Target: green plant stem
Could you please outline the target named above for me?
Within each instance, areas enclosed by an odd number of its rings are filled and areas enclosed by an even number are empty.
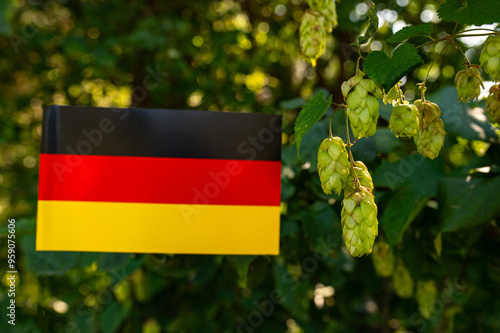
[[[346,137],[348,150],[349,156],[349,160],[352,172],[353,172],[355,184],[357,191],[359,191],[360,187],[360,183],[354,167],[354,162],[352,154],[351,147],[352,145],[350,141],[349,130],[349,122],[348,118],[347,111],[345,112],[346,124]]]
[[[333,115],[339,110],[345,107],[343,106],[345,105],[338,105],[340,106],[335,109],[334,109],[330,117],[329,126],[329,137],[332,138],[333,138],[332,129],[332,125]],[[338,104],[332,103],[333,104],[337,105]]]
[[[425,92],[426,88],[425,86],[429,76],[431,70],[437,58],[439,58],[447,47],[448,47],[449,44],[446,44],[439,54],[432,60],[431,64],[423,82],[420,84],[421,94],[421,100],[424,101],[425,101]]]
[[[470,62],[469,60],[461,48],[461,47],[458,46],[454,41],[450,39],[449,42],[451,44],[458,50],[461,52],[465,60],[468,67],[472,64]]]

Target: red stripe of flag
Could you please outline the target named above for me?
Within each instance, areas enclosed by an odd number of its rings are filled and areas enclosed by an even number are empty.
[[[243,205],[279,206],[280,202],[280,185],[281,161],[258,161],[210,159],[114,156],[48,154],[40,154],[39,200],[91,201],[190,204]]]

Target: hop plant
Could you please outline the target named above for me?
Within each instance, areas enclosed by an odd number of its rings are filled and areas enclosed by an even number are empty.
[[[394,271],[395,262],[395,258],[392,252],[393,251],[389,251],[389,245],[385,242],[381,241],[377,241],[374,245],[373,250],[371,257],[372,259],[373,265],[377,274],[382,277],[388,277],[392,275]]]
[[[323,190],[326,194],[331,194],[333,191],[339,195],[344,187],[350,172],[350,167],[347,154],[343,140],[337,136],[332,138],[328,138],[322,141],[318,153],[318,163],[317,165],[320,179]]]
[[[404,103],[401,103],[393,108],[391,116],[389,123],[389,127],[394,133],[396,137],[410,138],[417,134],[420,122],[419,117],[419,112],[417,107],[413,105]]]
[[[401,261],[399,262],[394,272],[393,277],[393,286],[396,293],[399,297],[404,298],[410,298],[413,294],[414,282],[409,271],[405,268]]]
[[[463,102],[468,102],[477,98],[480,94],[482,85],[482,81],[477,67],[473,65],[465,69],[458,72],[455,77],[455,83],[457,90],[459,100]]]
[[[346,246],[350,254],[355,257],[359,257],[371,253],[375,239],[378,233],[377,207],[374,201],[374,197],[367,188],[360,186],[359,190],[344,198],[342,203],[343,207],[341,213],[341,224]]]
[[[395,104],[397,100],[401,98],[402,92],[398,85],[396,84],[395,86],[391,88],[388,92],[383,95],[383,100],[384,104],[388,104],[389,103],[394,105]]]
[[[422,316],[427,319],[431,317],[433,308],[433,304],[438,294],[438,290],[434,280],[429,280],[427,281],[417,281],[417,285],[415,295],[415,297],[419,306],[419,310]]]
[[[307,0],[309,7],[314,10],[318,10],[324,8],[326,8],[329,4],[335,2],[332,0]]]
[[[489,119],[491,123],[495,123],[500,124],[500,84],[499,84],[492,86],[490,89],[489,94],[486,100],[486,111]]]
[[[368,137],[374,135],[376,131],[376,126],[379,115],[379,105],[377,99],[383,99],[383,94],[382,90],[372,79],[364,79],[365,74],[363,72],[351,78],[342,84],[342,92],[348,106],[346,111],[349,117],[349,119],[354,136],[358,139],[362,137]]]
[[[354,164],[354,169],[356,173],[358,179],[361,186],[365,187],[371,194],[374,188],[372,178],[368,170],[368,169],[362,161],[355,161]],[[344,190],[344,196],[348,196],[355,192],[356,192],[356,188],[355,179],[352,169],[351,169],[349,174],[347,180]]]
[[[500,35],[492,35],[487,38],[480,56],[480,64],[484,69],[491,77],[494,82],[500,80]]]
[[[302,54],[310,61],[313,66],[316,66],[316,61],[321,55],[325,47],[326,39],[326,33],[325,29],[326,21],[322,15],[316,11],[306,11],[302,18],[299,30],[299,35],[301,50]]]
[[[444,143],[444,135],[445,135],[443,122],[440,118],[442,112],[437,104],[427,101],[418,100],[413,103],[419,109],[420,125],[418,133],[412,137],[417,147],[418,152],[425,157],[432,159],[437,157]]]
[[[325,20],[325,30],[330,33],[333,29],[337,27],[338,23],[338,18],[336,9],[336,5],[334,1],[327,1],[330,3],[325,7],[317,10],[324,16]]]

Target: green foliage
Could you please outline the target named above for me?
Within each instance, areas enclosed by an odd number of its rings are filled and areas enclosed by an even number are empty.
[[[453,0],[448,0],[441,5],[438,11],[439,17],[447,21],[457,22],[468,25],[475,25],[492,24],[499,21],[500,13],[500,2],[496,1],[470,0],[465,1]]]
[[[440,1],[413,0],[405,8],[394,1],[377,1],[378,9],[390,9],[392,18],[412,26],[392,35],[393,20],[381,20],[378,32],[373,22],[360,53],[368,60],[358,62],[370,77],[393,82],[406,75],[402,89],[410,104],[422,97],[418,86],[428,73],[426,99],[439,105],[447,134],[441,152],[433,161],[420,156],[413,141],[397,139],[388,127],[392,106],[380,103],[376,134],[352,141],[353,159],[363,161],[372,176],[380,226],[376,242],[387,241],[393,262],[404,262],[406,281],[434,281],[439,291],[428,320],[420,314],[416,296],[404,300],[395,292],[393,278],[377,276],[371,257],[353,258],[346,249],[341,227],[342,196],[324,194],[317,172],[317,153],[320,142],[329,135],[330,102],[342,103],[341,83],[356,75],[357,48],[349,48],[364,33],[364,20],[375,22],[376,12],[360,2],[336,1],[339,26],[326,36],[326,49],[313,68],[301,58],[298,37],[300,19],[308,5],[303,1],[174,1],[158,1],[8,1],[0,2],[0,247],[0,261],[7,262],[7,219],[16,218],[16,267],[18,271],[15,330],[4,320],[0,321],[0,332],[181,332],[392,332],[397,321],[397,332],[498,332],[500,314],[500,217],[498,197],[500,154],[498,128],[487,121],[484,98],[471,104],[459,102],[453,79],[464,66],[463,54],[445,40],[436,43],[426,36],[431,22],[433,39],[450,33],[456,24],[443,21],[422,22],[421,11],[427,6],[439,7]],[[40,149],[42,107],[53,103],[110,107],[138,107],[211,110],[283,114],[282,181],[280,249],[279,256],[251,256],[35,252],[38,157]],[[472,19],[479,24],[498,16],[497,1],[469,1],[464,9],[456,11],[465,1],[445,3],[439,12],[452,20]],[[401,60],[387,57],[393,50],[390,40],[406,41],[407,36],[414,45],[430,44],[417,50],[423,62],[396,75]],[[341,109],[332,116],[332,133],[347,143],[345,113]],[[478,64],[481,47],[455,40],[473,64]],[[8,285],[0,285],[0,307],[8,306]],[[299,113],[308,100],[317,99],[319,107]],[[416,52],[414,47],[405,43],[394,52]],[[303,123],[301,131],[293,131],[296,124]],[[295,151],[300,140],[300,160]],[[468,28],[458,25],[457,34]],[[375,76],[368,72],[371,61]]]
[[[297,153],[297,157],[299,154],[300,145],[304,136],[309,130],[326,112],[330,106],[332,101],[332,95],[326,101],[324,93],[319,92],[310,99],[303,107],[296,120],[294,129],[296,137]]]
[[[367,75],[387,91],[393,86],[409,71],[414,67],[423,61],[418,52],[411,44],[404,44],[397,48],[393,53],[392,57],[388,57],[383,51],[375,51],[370,53],[363,64],[363,68]]]
[[[387,43],[392,43],[396,44],[404,41],[411,38],[421,36],[430,36],[432,29],[432,24],[420,24],[422,25],[410,26],[405,27],[398,31],[393,35],[386,39]]]

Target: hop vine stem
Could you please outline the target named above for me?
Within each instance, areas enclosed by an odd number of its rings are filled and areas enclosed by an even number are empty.
[[[349,160],[351,168],[352,171],[354,176],[354,180],[357,191],[359,191],[360,187],[360,183],[354,167],[354,162],[352,153],[351,148],[352,145],[350,141],[349,130],[349,122],[348,118],[347,111],[345,112],[346,126],[346,138],[349,156]]]

